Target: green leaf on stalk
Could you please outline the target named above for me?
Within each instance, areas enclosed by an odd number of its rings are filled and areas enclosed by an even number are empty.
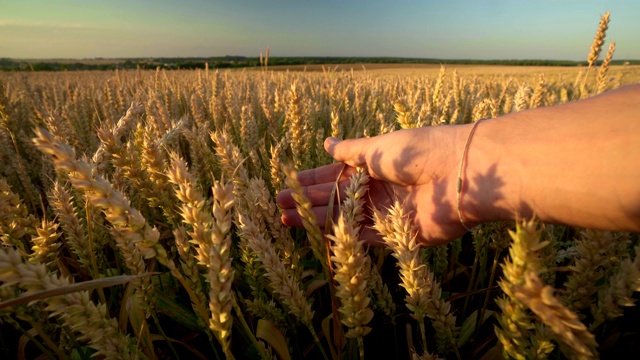
[[[272,322],[268,320],[264,319],[260,319],[257,324],[256,333],[256,337],[265,341],[275,350],[281,360],[290,360],[291,358],[286,340],[284,336],[278,327]]]
[[[458,348],[462,347],[468,342],[476,328],[476,326],[478,315],[478,310],[476,310],[468,316],[463,323],[460,329],[459,337],[458,342]],[[482,324],[490,317],[496,312],[494,311],[486,310],[482,319],[480,324]]]

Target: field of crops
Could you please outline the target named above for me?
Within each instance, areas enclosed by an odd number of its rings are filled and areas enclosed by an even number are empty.
[[[312,72],[259,70],[125,71],[104,72],[0,73],[0,353],[3,358],[36,359],[142,358],[181,359],[341,359],[414,358],[418,359],[575,358],[617,357],[637,349],[640,334],[634,292],[640,290],[640,246],[638,234],[603,232],[527,221],[482,224],[450,244],[433,247],[416,246],[413,229],[401,205],[374,213],[374,227],[385,239],[383,247],[368,247],[359,237],[370,178],[364,169],[352,176],[339,205],[340,220],[324,234],[318,224],[332,219],[315,219],[297,177],[297,172],[334,162],[322,147],[325,137],[353,138],[374,136],[406,128],[463,124],[537,107],[555,105],[589,97],[623,85],[640,82],[640,66],[609,66],[613,47],[602,65],[587,68],[455,67],[345,69],[334,67]],[[305,228],[283,227],[274,196],[284,188],[292,189]]]
[[[333,162],[321,147],[325,136],[349,138],[371,136],[406,127],[460,124],[539,106],[559,104],[640,80],[639,68],[611,67],[599,89],[595,68],[585,82],[586,69],[508,74],[476,69],[476,75],[460,75],[457,69],[441,68],[434,72],[385,72],[150,71],[67,73],[4,73],[0,78],[0,229],[3,245],[0,256],[2,350],[6,356],[68,358],[87,358],[94,353],[110,358],[332,358],[434,356],[444,358],[517,357],[587,357],[613,353],[639,334],[619,320],[639,283],[640,259],[634,256],[638,235],[598,232],[552,225],[495,223],[480,226],[464,237],[446,245],[429,248],[405,247],[406,255],[393,248],[366,248],[355,238],[350,244],[332,240],[328,249],[317,226],[309,221],[306,229],[283,228],[273,196],[286,186],[295,188],[295,171]],[[554,316],[540,317],[513,293],[531,271],[554,290],[541,298]],[[347,228],[354,228],[367,189],[365,172],[353,181],[341,211],[351,215]],[[359,294],[344,297],[345,275]],[[339,259],[341,251],[358,260]],[[331,251],[335,261],[327,262],[327,251]],[[407,256],[416,263],[406,267]]]

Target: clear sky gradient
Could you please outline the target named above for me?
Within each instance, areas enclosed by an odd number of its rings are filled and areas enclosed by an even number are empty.
[[[0,57],[21,58],[53,58],[200,57],[234,55],[257,56],[269,45],[272,56],[381,56],[456,59],[532,59],[585,60],[601,15],[608,10],[612,11],[607,40],[617,42],[615,59],[640,59],[640,1],[636,0],[478,0],[474,1],[416,0],[342,0],[288,0],[100,0],[0,0]]]

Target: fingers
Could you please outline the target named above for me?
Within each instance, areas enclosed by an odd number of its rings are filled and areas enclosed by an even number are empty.
[[[361,167],[366,165],[366,151],[370,145],[371,139],[369,138],[351,139],[342,141],[333,137],[325,139],[324,145],[325,149],[332,157],[338,161],[346,163],[351,166],[356,167]]]
[[[341,141],[336,138],[327,138],[325,141],[325,150],[336,159],[350,165],[344,168],[344,164],[341,163],[323,166],[318,168],[302,171],[297,174],[298,180],[306,193],[305,195],[309,198],[313,205],[326,205],[331,195],[331,190],[336,179],[340,176],[339,182],[343,182],[356,172],[355,166],[366,166],[365,155],[369,138]],[[276,203],[282,208],[287,209],[295,207],[295,204],[291,196],[292,190],[286,189],[277,194]]]
[[[363,226],[359,238],[364,241],[366,245],[377,247],[384,246],[384,241],[381,235],[375,230],[369,226]]]
[[[309,199],[313,206],[324,205],[328,204],[329,200],[333,193],[333,189],[334,183],[328,182],[327,183],[302,187],[303,194]],[[292,196],[293,190],[291,189],[284,189],[276,196],[276,202],[281,208],[286,209],[295,208],[296,204]]]
[[[380,234],[370,226],[366,225],[362,225],[360,228],[360,232],[359,236],[362,241],[363,239],[368,246],[383,246],[384,242]],[[302,220],[301,218],[295,209],[286,209],[282,215],[282,221],[284,225],[292,227],[303,227]],[[314,207],[313,211],[316,217],[319,226],[324,233],[325,219],[327,215],[327,205],[322,207]],[[335,217],[337,218],[338,210],[337,205],[334,210]]]
[[[320,184],[305,186],[302,189],[304,194],[314,207],[327,205],[332,197],[335,196],[334,186],[336,181]],[[276,201],[279,207],[283,209],[291,209],[297,207],[292,196],[293,190],[291,189],[286,189],[277,194]],[[340,199],[344,199],[345,195],[345,190],[349,182],[343,181],[339,183]]]
[[[295,208],[292,209],[285,209],[282,213],[281,219],[282,223],[286,226],[295,227],[303,227],[302,219]],[[313,206],[312,210],[320,227],[324,227],[329,207],[325,205],[326,206]],[[334,205],[334,214],[338,214],[338,207]]]
[[[328,165],[313,169],[302,171],[298,173],[298,180],[302,186],[332,182],[335,182],[338,176],[342,171],[342,175],[340,181],[344,180],[356,172],[356,169],[352,167],[348,167],[343,170],[344,164],[340,163]]]
[[[333,189],[336,180],[345,165],[340,163],[324,166],[319,168],[303,171],[298,174],[298,179],[302,186],[303,193],[311,202],[313,206],[322,205],[327,205],[331,196],[334,196]],[[276,199],[278,206],[284,209],[295,208],[295,202],[292,197],[293,189],[284,189],[277,194]],[[347,166],[342,173],[340,180],[339,187],[342,195],[348,183],[344,180],[348,180],[351,175],[356,172],[355,168]]]

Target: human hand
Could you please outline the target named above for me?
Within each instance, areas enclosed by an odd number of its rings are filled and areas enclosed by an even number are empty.
[[[397,131],[376,137],[340,141],[334,138],[328,138],[325,142],[325,149],[333,158],[348,165],[340,179],[341,199],[344,199],[344,192],[349,176],[355,172],[355,167],[365,167],[371,175],[366,210],[373,206],[379,210],[384,210],[390,207],[397,198],[404,206],[418,233],[418,241],[426,245],[436,245],[448,242],[464,234],[465,228],[461,225],[457,210],[456,186],[458,174],[458,166],[462,152],[462,146],[468,131],[467,126],[439,126]],[[333,186],[344,165],[339,163],[300,172],[298,178],[306,195],[313,205],[313,210],[321,228],[327,215],[329,200],[334,195]],[[295,208],[290,189],[285,189],[277,195],[277,203],[283,209],[282,220],[285,225],[298,227],[302,226],[302,221]],[[361,237],[370,242],[375,242],[381,239],[371,227],[371,221],[368,216],[368,221],[363,228]],[[338,214],[336,202],[333,214]]]

